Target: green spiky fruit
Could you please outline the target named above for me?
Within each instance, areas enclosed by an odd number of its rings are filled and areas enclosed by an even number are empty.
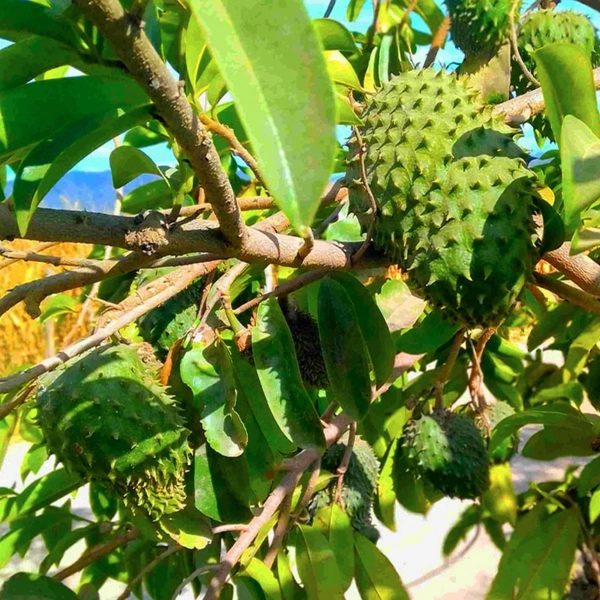
[[[300,372],[303,382],[307,387],[316,388],[327,388],[329,384],[325,362],[323,357],[317,323],[312,315],[287,302],[282,304],[283,312],[292,335]]]
[[[138,356],[135,348],[121,344],[103,346],[69,361],[59,368],[41,378],[37,398],[39,420],[48,448],[67,468],[88,479],[93,479],[119,494],[128,506],[141,509],[155,519],[166,513],[176,512],[182,508],[185,500],[184,479],[191,452],[187,440],[189,433],[173,400],[155,380],[152,372]]]
[[[520,28],[518,39],[519,52],[527,69],[535,76],[536,66],[532,53],[551,43],[571,43],[577,45],[590,59],[595,67],[598,64],[595,50],[596,38],[595,30],[588,18],[581,14],[574,11],[539,10],[529,14],[523,21]],[[532,90],[534,86],[523,73],[521,67],[515,62],[511,70],[511,83],[516,93],[520,95]],[[537,114],[531,120],[531,124],[541,136],[554,141],[554,137],[550,123],[544,114]]]
[[[515,132],[492,114],[492,107],[483,104],[478,96],[452,74],[427,70],[405,72],[394,78],[372,97],[365,112],[361,138],[364,154],[360,149],[356,135],[351,138],[349,162],[350,200],[365,228],[369,225],[368,198],[361,180],[360,160],[364,160],[367,182],[377,202],[378,212],[375,228],[375,244],[391,259],[398,263],[409,276],[409,284],[450,318],[465,326],[493,326],[503,319],[512,307],[534,265],[535,250],[532,214],[535,189],[535,175],[525,167],[522,152],[513,140]]]
[[[200,300],[202,295],[203,281],[199,280],[177,294],[158,307],[154,309],[141,318],[138,324],[141,336],[155,348],[161,358],[165,357],[169,350],[177,340],[185,335],[193,325],[197,317]],[[135,278],[134,283],[137,287],[141,287],[173,271],[174,267],[161,268],[144,270]]]
[[[473,499],[478,497],[489,487],[489,468],[488,459],[482,436],[476,425],[469,418],[446,411],[437,411],[432,414],[411,422],[404,430],[403,439],[403,447],[408,460],[415,472],[426,478],[436,490],[448,496],[464,499]]]
[[[451,20],[451,33],[452,39],[456,46],[468,55],[486,54],[492,56],[509,37],[509,14],[512,4],[512,0],[445,0]],[[518,15],[519,7],[516,7],[516,14]]]
[[[379,462],[370,446],[360,438],[356,438],[353,448],[351,458],[344,476],[341,496],[353,528],[376,543],[379,533],[372,523],[372,505],[379,475]],[[322,457],[321,468],[335,474],[343,459],[347,446],[344,442],[332,445]],[[314,496],[309,507],[309,511],[314,514],[318,508],[331,505],[335,500],[335,496],[338,479],[334,479],[328,487]]]
[[[481,431],[487,436],[487,431],[486,420],[489,424],[491,431],[504,419],[515,414],[515,410],[507,403],[503,401],[497,401],[493,404],[487,406],[483,412],[482,417],[477,417],[476,422]],[[490,460],[495,463],[501,463],[509,461],[517,451],[519,443],[519,438],[518,434],[514,434],[503,441],[489,456]]]

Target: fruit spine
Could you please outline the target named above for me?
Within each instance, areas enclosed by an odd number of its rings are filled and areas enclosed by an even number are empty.
[[[349,172],[350,198],[353,208],[366,228],[370,217],[365,214],[369,206],[361,176],[360,161],[364,160],[367,182],[376,200],[378,211],[375,229],[375,244],[409,275],[409,283],[435,306],[445,309],[445,314],[466,327],[496,325],[507,315],[526,281],[535,260],[534,229],[532,217],[535,177],[525,166],[522,152],[513,139],[516,132],[492,114],[492,107],[484,105],[479,96],[453,75],[428,69],[406,72],[394,78],[371,98],[363,116],[364,124],[360,138],[355,135],[350,139]]]
[[[119,494],[128,506],[142,509],[155,519],[183,508],[185,499],[184,478],[191,452],[187,439],[189,433],[173,400],[155,380],[133,347],[124,345],[107,345],[70,360],[58,369],[41,378],[37,397],[38,417],[48,448],[66,467],[87,479],[93,479]]]

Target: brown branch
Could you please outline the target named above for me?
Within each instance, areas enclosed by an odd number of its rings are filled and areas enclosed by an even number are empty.
[[[34,366],[13,376],[0,379],[0,393],[8,391],[35,379],[41,375],[54,369],[68,360],[83,353],[87,350],[97,346],[120,329],[165,302],[179,291],[184,289],[197,278],[204,275],[218,266],[219,260],[214,262],[184,267],[173,273],[166,276],[171,278],[171,285],[164,290],[149,297],[142,301],[138,298],[137,302],[131,299],[137,297],[131,295],[120,306],[127,302],[128,309],[124,312],[119,311],[117,316],[109,322],[99,327],[94,333],[64,349],[52,357],[45,359]]]
[[[345,510],[345,504],[342,495],[344,477],[346,473],[352,457],[356,434],[356,422],[351,422],[349,429],[349,433],[348,442],[341,462],[336,471],[338,477],[335,494],[335,501],[339,503],[343,510]]]
[[[201,115],[200,120],[205,126],[207,130],[216,134],[223,138],[229,146],[233,154],[242,159],[252,171],[259,182],[265,187],[265,181],[258,163],[254,157],[249,152],[240,142],[237,138],[233,129],[223,124],[213,120],[205,115]]]
[[[77,560],[71,565],[62,570],[52,577],[54,580],[61,581],[80,571],[101,558],[110,554],[120,547],[135,539],[139,533],[137,529],[129,525],[126,531],[118,534],[111,540],[107,542],[99,544],[90,548]]]
[[[24,403],[28,398],[34,388],[34,384],[30,384],[25,388],[15,395],[12,399],[5,403],[0,406],[0,421],[2,421],[5,417]]]
[[[570,243],[566,242],[557,249],[547,253],[543,257],[546,261],[576,284],[583,290],[595,296],[600,296],[600,266],[594,260],[583,254],[572,256],[570,254]]]
[[[41,243],[32,248],[30,252],[40,252],[48,249],[56,245],[56,242],[49,242],[45,243]],[[0,261],[0,270],[5,269],[21,259],[11,258],[7,258],[7,259]]]
[[[215,600],[220,597],[221,590],[231,570],[239,561],[243,553],[251,544],[262,527],[275,513],[288,494],[294,490],[301,475],[320,455],[319,451],[311,449],[302,452],[290,461],[293,465],[290,470],[275,489],[268,497],[263,506],[262,512],[249,523],[247,531],[243,532],[226,554],[216,570],[203,600]],[[335,443],[347,429],[351,422],[349,418],[342,414],[335,419],[324,431],[328,446]]]
[[[450,29],[451,21],[449,16],[445,16],[433,37],[431,46],[429,50],[423,66],[424,69],[430,67],[434,62],[440,49],[443,47],[447,36]]]
[[[74,0],[74,2],[99,30],[103,37],[111,43],[118,57],[152,100],[158,112],[188,158],[200,185],[204,190],[219,222],[224,239],[235,248],[243,247],[246,231],[234,192],[226,174],[222,169],[219,156],[209,135],[197,116],[178,83],[172,76],[137,21],[125,11],[118,0]]]
[[[246,524],[227,524],[221,525],[212,528],[212,535],[216,535],[221,533],[238,531],[246,531],[248,527]]]
[[[600,299],[597,298],[573,286],[536,272],[534,274],[536,285],[548,290],[560,297],[589,311],[600,314]]]
[[[275,527],[273,539],[264,557],[263,561],[268,568],[271,569],[274,563],[281,546],[283,539],[287,532],[290,519],[290,515],[293,492],[293,489],[285,498],[281,505],[279,517],[276,527]]]
[[[443,393],[444,387],[448,379],[456,361],[465,336],[465,332],[462,328],[456,334],[450,350],[450,353],[439,374],[434,386],[435,390],[435,409],[440,411],[443,407]]]
[[[100,267],[104,261],[82,258],[64,257],[40,254],[34,251],[19,251],[0,245],[0,256],[16,261],[35,262],[49,264],[55,266],[82,267],[93,269]],[[110,261],[116,263],[115,258]]]

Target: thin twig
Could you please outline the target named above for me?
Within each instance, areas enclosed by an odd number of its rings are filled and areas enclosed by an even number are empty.
[[[429,67],[434,63],[439,51],[443,46],[450,29],[451,21],[449,16],[445,16],[433,37],[432,42],[423,66],[424,69]]]
[[[175,591],[170,600],[176,600],[178,597],[188,584],[192,583],[196,578],[206,573],[217,569],[218,565],[206,565],[199,568],[192,572],[189,576],[185,578]]]
[[[321,459],[319,458],[314,464],[313,468],[304,493],[288,526],[288,530],[290,530],[300,517],[305,508],[307,507],[313,495],[320,474],[321,466]]]
[[[478,409],[481,414],[487,406],[482,392],[483,374],[481,367],[481,360],[486,344],[495,332],[496,328],[489,327],[484,330],[473,349],[472,355],[473,359],[471,374],[468,384],[472,400],[474,404]]]
[[[336,471],[337,477],[338,477],[336,487],[335,496],[335,500],[345,511],[345,505],[342,494],[344,477],[345,475],[351,460],[356,436],[356,422],[352,422],[350,425],[349,430],[348,440],[342,460]]]
[[[407,8],[406,8],[401,20],[398,24],[398,30],[401,30],[404,26],[408,24],[410,17],[412,13],[415,9],[419,1],[420,0],[411,0],[411,1]]]
[[[150,572],[161,562],[170,556],[184,549],[184,546],[174,545],[170,545],[164,552],[160,554],[143,568],[128,584],[124,591],[120,594],[116,600],[127,600],[134,587]]]
[[[61,581],[80,571],[101,558],[110,554],[120,547],[125,545],[136,538],[139,533],[135,527],[131,526],[127,526],[127,530],[118,534],[112,539],[108,541],[89,548],[81,557],[72,564],[59,572],[51,578],[57,581]]]
[[[514,57],[524,75],[536,88],[541,86],[537,80],[529,70],[522,59],[518,46],[515,18],[515,13],[518,6],[520,6],[520,0],[513,0],[509,14],[509,27],[510,39]]]
[[[434,385],[435,395],[435,409],[440,411],[443,407],[443,392],[445,384],[447,381],[454,366],[464,339],[465,332],[461,329],[456,334],[448,357],[441,370],[438,378]]]
[[[19,251],[0,245],[0,256],[16,261],[35,262],[49,264],[55,266],[82,267],[91,269],[96,268],[102,268],[104,261],[84,258],[65,257],[41,254],[31,251]],[[116,260],[111,261],[116,263]]]
[[[59,242],[44,242],[39,244],[38,244],[31,249],[30,252],[38,253],[56,246]],[[17,258],[11,258],[4,260],[0,261],[0,270],[7,268],[19,260],[21,260]]]
[[[0,406],[0,422],[9,414],[20,406],[26,401],[36,385],[30,384],[25,388],[17,394],[16,394],[14,398],[5,403]]]
[[[377,31],[379,14],[381,5],[381,0],[372,0],[373,6],[373,19],[372,24],[368,32],[365,47],[368,47],[372,45],[374,37]]]
[[[212,534],[215,535],[222,533],[228,532],[241,531],[246,531],[248,527],[246,524],[226,524],[224,525],[220,525],[212,528]]]
[[[264,557],[263,561],[268,568],[271,569],[274,563],[282,544],[283,539],[288,530],[288,525],[290,518],[290,514],[293,492],[290,492],[283,501],[280,509],[279,518],[274,531],[274,537]]]
[[[337,0],[330,0],[325,12],[323,18],[329,18],[335,6]]]
[[[597,314],[600,314],[600,299],[589,294],[575,287],[564,282],[559,281],[545,275],[535,272],[534,277],[537,285],[548,290],[567,301]]]

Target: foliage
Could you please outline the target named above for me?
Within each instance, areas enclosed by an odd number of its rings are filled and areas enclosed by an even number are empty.
[[[17,573],[1,584],[0,599],[98,597],[109,580],[125,586],[122,597],[174,600],[185,587],[206,598],[341,599],[354,582],[362,600],[410,597],[392,563],[377,546],[380,528],[396,529],[395,503],[423,516],[446,495],[473,500],[447,534],[443,550],[449,556],[473,528],[483,529],[503,554],[488,599],[567,598],[573,563],[582,558],[598,594],[600,583],[600,309],[599,124],[593,69],[598,43],[587,19],[541,6],[527,16],[518,2],[405,0],[349,1],[343,7],[347,21],[310,17],[303,3],[229,0],[4,0],[0,5],[0,36],[11,43],[0,51],[0,238],[6,239],[0,300],[2,371],[0,382],[0,465],[17,433],[31,445],[20,468],[25,489],[0,488],[0,518],[8,527],[0,539],[0,569],[41,537],[47,551],[36,573]],[[112,215],[40,208],[46,194],[80,160],[115,139],[109,161],[114,189],[132,185]],[[582,456],[587,465],[569,467],[561,481],[531,482],[528,490],[515,492],[509,462],[516,454],[538,460]],[[559,146],[529,156],[519,144],[520,127],[530,118],[538,141],[554,138]],[[442,69],[435,57],[448,37],[466,53],[455,74]],[[86,486],[93,517],[85,519],[72,509],[69,496]],[[525,106],[520,95],[531,88],[532,72],[541,84],[538,102]],[[152,157],[159,144],[172,152],[172,165],[159,165]],[[58,345],[42,360],[40,326]],[[538,427],[518,453],[518,432],[530,425]],[[71,565],[64,557],[81,541],[87,550]],[[78,245],[29,246],[17,239]],[[356,20],[365,14],[373,23],[361,32]]]

